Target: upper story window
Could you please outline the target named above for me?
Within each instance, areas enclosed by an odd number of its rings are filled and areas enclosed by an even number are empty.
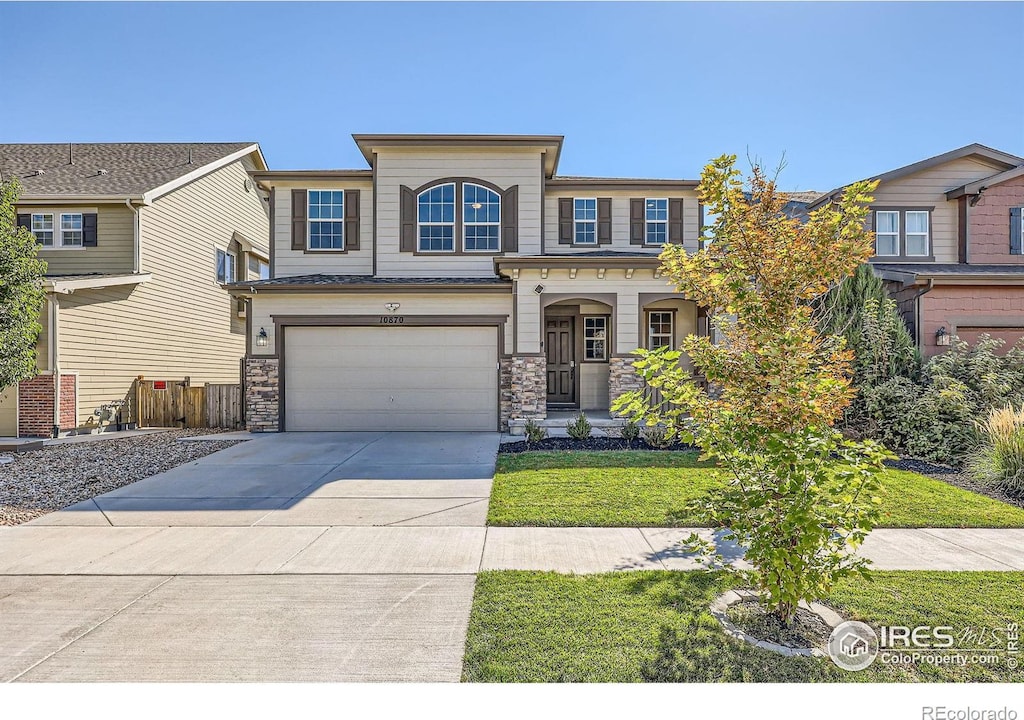
[[[417,200],[418,236],[418,250],[422,252],[447,252],[454,251],[455,225],[455,183],[446,183],[421,192]]]
[[[930,209],[879,209],[874,212],[877,257],[926,258],[931,257]]]
[[[216,253],[216,279],[218,283],[222,284],[236,281],[236,258],[234,254],[217,248]]]
[[[54,244],[54,215],[51,213],[33,213],[31,216],[31,231],[35,236],[38,242],[45,247],[52,247]]]
[[[344,190],[308,190],[308,250],[344,250]]]
[[[646,245],[664,245],[668,240],[668,200],[647,198],[645,202],[645,228],[644,237]]]
[[[463,183],[463,220],[464,246],[466,251],[480,251],[497,252],[500,246],[501,203],[499,195],[491,190],[476,184]]]
[[[1010,254],[1017,255],[1024,255],[1024,223],[1022,223],[1022,214],[1024,214],[1024,207],[1016,207],[1010,209]]]
[[[583,245],[597,245],[597,198],[575,198],[573,208],[574,227],[573,232],[573,243]]]
[[[82,213],[62,213],[60,223],[61,246],[66,247],[79,247],[83,245],[83,217]]]
[[[250,275],[262,280],[270,278],[270,270],[269,263],[253,255],[249,255],[248,266]]]

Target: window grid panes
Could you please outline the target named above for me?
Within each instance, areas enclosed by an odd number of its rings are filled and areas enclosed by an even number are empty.
[[[454,250],[455,198],[455,183],[448,183],[431,188],[420,193],[417,204],[418,224],[418,247],[421,252],[445,252]]]
[[[929,226],[929,213],[925,211],[905,211],[905,255],[910,256],[927,256],[929,252],[928,244]]]
[[[236,279],[235,270],[235,255],[218,249],[216,252],[216,274],[217,282],[222,284],[232,282]]]
[[[574,203],[574,244],[597,244],[596,227],[596,198],[575,198]]]
[[[899,256],[899,211],[875,211],[876,256]]]
[[[38,242],[43,246],[52,247],[54,243],[54,219],[52,213],[38,213],[31,216],[31,231],[35,236]]]
[[[607,359],[607,318],[602,316],[595,316],[591,317],[584,317],[584,359],[590,361],[602,361]]]
[[[82,246],[83,239],[82,224],[82,213],[66,213],[61,215],[61,246],[67,246],[78,247]]]
[[[661,245],[667,242],[668,204],[668,199],[646,199],[645,204],[645,243],[651,245]]]
[[[344,191],[336,190],[309,190],[308,195],[308,248],[315,250],[344,250],[343,230],[344,226]]]
[[[465,182],[463,186],[463,213],[464,245],[465,251],[498,251],[500,246],[500,196],[487,188]]]
[[[671,347],[673,343],[673,312],[653,311],[648,314],[648,349],[655,349],[661,347]]]

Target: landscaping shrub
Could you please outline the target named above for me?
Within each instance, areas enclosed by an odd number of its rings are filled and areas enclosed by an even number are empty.
[[[629,420],[620,429],[619,435],[621,439],[629,443],[636,441],[640,435],[640,429],[637,423],[633,420]]]
[[[566,426],[567,434],[572,438],[578,440],[583,440],[589,438],[592,432],[592,426],[584,413],[581,410],[573,419],[567,422]]]
[[[665,449],[672,445],[675,441],[675,437],[670,437],[666,428],[659,425],[649,426],[643,428],[642,433],[643,439],[649,446],[659,449]]]
[[[1012,405],[990,411],[985,421],[977,424],[982,437],[981,443],[968,458],[967,467],[972,476],[979,482],[998,489],[1013,497],[1024,497],[1024,408],[1015,409]]]
[[[539,442],[547,437],[548,434],[546,428],[542,427],[532,419],[528,419],[524,425],[524,432],[527,443],[534,443]]]

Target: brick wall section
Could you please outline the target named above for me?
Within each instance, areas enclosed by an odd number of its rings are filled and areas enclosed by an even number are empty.
[[[246,427],[251,432],[279,432],[279,362],[277,358],[267,358],[247,357],[244,362],[245,375],[244,380],[246,415]]]
[[[546,357],[538,355],[518,355],[510,357],[509,417],[514,420],[525,419],[545,420],[547,414],[547,406]]]
[[[1024,328],[1024,287],[1004,286],[943,286],[939,285],[921,297],[922,307],[922,327],[923,353],[928,357],[946,349],[935,345],[935,333],[943,325],[949,332],[954,324],[960,327],[975,325],[984,327],[987,320],[996,319],[1012,324],[1018,328]],[[1021,330],[994,328],[988,332],[994,337],[1003,337],[1010,345],[1022,336]],[[963,339],[973,342],[979,333],[965,330]]]
[[[1019,177],[984,190],[978,203],[969,209],[969,263],[974,264],[1024,264],[1024,256],[1009,254],[1009,211],[1011,207],[1024,206],[1024,177]]]
[[[75,428],[78,423],[77,410],[77,376],[62,374],[60,384],[60,427],[62,430]]]
[[[627,392],[642,389],[645,381],[636,373],[633,363],[637,358],[632,356],[624,357],[612,356],[609,361],[609,404],[613,403],[618,397]]]
[[[19,435],[23,437],[51,437],[53,424],[53,376],[49,374],[40,374],[28,380],[20,381],[19,386]]]

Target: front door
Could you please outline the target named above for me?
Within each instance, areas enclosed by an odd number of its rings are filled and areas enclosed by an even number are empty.
[[[545,320],[545,342],[547,366],[547,405],[562,405],[575,406],[576,396],[574,324],[574,317],[553,317]]]

